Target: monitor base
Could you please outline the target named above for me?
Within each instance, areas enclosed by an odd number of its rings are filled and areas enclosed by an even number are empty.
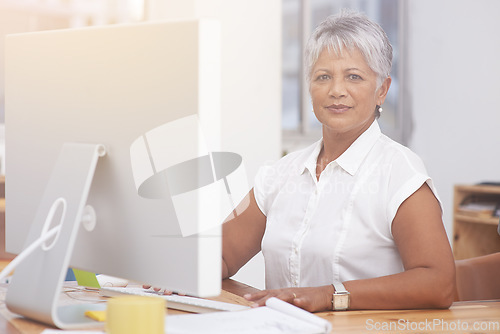
[[[29,232],[25,248],[58,229],[54,235],[37,247],[23,260],[18,264],[8,288],[6,298],[7,308],[11,311],[31,319],[63,329],[74,329],[92,326],[93,324],[102,325],[84,317],[84,312],[95,307],[102,309],[103,305],[87,304],[68,307],[58,305],[60,295],[82,219],[88,219],[84,213],[89,211],[85,207],[94,174],[99,158],[105,155],[104,146],[96,144],[64,143],[52,172]]]

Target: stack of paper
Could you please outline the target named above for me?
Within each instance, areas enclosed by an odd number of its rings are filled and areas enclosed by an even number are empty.
[[[167,316],[165,332],[169,334],[190,334],[194,333],[215,334],[235,333],[242,334],[278,334],[282,333],[293,334],[317,334],[330,333],[331,329],[331,324],[325,320],[308,312],[276,298],[269,298],[266,303],[266,307],[259,307],[241,311],[229,312],[219,312],[213,313]]]

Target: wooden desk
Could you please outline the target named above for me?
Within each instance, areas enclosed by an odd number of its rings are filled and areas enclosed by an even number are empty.
[[[0,284],[0,334],[40,334],[45,328],[50,328],[43,324],[28,320],[10,312],[4,303],[6,291],[8,286],[5,284]],[[211,299],[238,304],[249,305],[251,304],[242,297],[246,293],[258,290],[242,283],[232,280],[224,280],[222,285],[223,291],[221,295]],[[76,290],[77,287],[75,282],[66,282],[64,289],[66,292],[61,294],[60,305],[82,302],[95,302],[104,301],[108,298],[100,297],[97,291],[86,291]],[[168,309],[168,314],[181,314],[186,313],[181,311]],[[95,330],[102,331],[102,327]]]
[[[316,315],[331,321],[334,333],[378,333],[389,332],[390,328],[395,329],[391,332],[410,333],[500,333],[500,300],[495,301],[469,302],[455,302],[449,310],[411,310],[324,312]],[[7,311],[3,303],[0,307],[0,333],[9,334],[40,334],[46,327],[28,320],[20,318]],[[249,303],[240,296],[257,290],[244,284],[231,280],[223,280],[224,293],[215,299],[238,303]],[[0,298],[4,299],[5,285],[0,287]],[[101,298],[92,293],[84,293],[90,298]],[[173,314],[180,311],[167,311]]]

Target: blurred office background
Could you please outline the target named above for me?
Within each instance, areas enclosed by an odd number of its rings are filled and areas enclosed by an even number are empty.
[[[250,182],[260,165],[277,160],[284,153],[303,147],[321,138],[320,127],[311,111],[310,103],[302,73],[301,56],[305,39],[320,21],[344,7],[362,11],[381,24],[388,34],[394,48],[393,78],[392,85],[380,122],[383,131],[392,138],[408,146],[422,157],[439,191],[443,206],[445,226],[451,241],[452,232],[453,185],[500,180],[500,156],[497,152],[500,143],[498,93],[500,86],[500,40],[499,1],[495,0],[0,0],[0,123],[4,124],[4,35],[12,33],[56,29],[75,28],[96,25],[131,23],[174,18],[214,17],[221,20],[223,31],[223,62],[222,85],[223,144],[229,150],[242,153],[245,159]],[[264,288],[262,255],[258,256],[235,277],[259,288]],[[0,129],[0,150],[1,172],[5,173],[3,146],[3,125]]]

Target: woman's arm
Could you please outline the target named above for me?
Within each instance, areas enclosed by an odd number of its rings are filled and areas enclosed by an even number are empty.
[[[252,189],[233,212],[234,218],[228,218],[224,223],[222,227],[223,238],[222,245],[222,279],[227,278],[233,275],[247,262],[261,250],[261,241],[265,230],[266,218],[259,208],[255,200],[254,194]],[[143,284],[143,288],[147,289],[152,286]],[[165,294],[171,294],[173,291],[165,291]],[[153,288],[157,291],[162,290],[159,288]],[[242,213],[236,216],[236,212]]]
[[[222,266],[222,277],[227,278],[233,275],[256,254],[261,250],[261,242],[265,231],[266,219],[265,215],[261,212],[255,200],[253,189],[247,194],[247,198],[240,203],[236,211],[242,213],[223,223]]]
[[[354,291],[351,297],[352,309],[367,308],[448,308],[453,301],[455,286],[455,267],[452,252],[442,223],[440,205],[428,186],[425,184],[405,201],[401,205],[393,221],[392,229],[394,238],[402,259],[405,271],[399,274],[375,279],[346,282],[345,287]]]
[[[397,212],[392,224],[392,230],[394,238],[402,259],[405,271],[397,274],[376,278],[344,282],[346,289],[350,292],[351,304],[350,309],[404,309],[427,308],[447,308],[452,304],[455,288],[455,268],[450,246],[442,222],[440,205],[427,184],[425,184],[402,203]],[[245,296],[256,305],[263,305],[266,299],[272,296],[280,298],[312,312],[332,309],[332,294],[334,290],[331,285],[313,288],[292,288],[276,290],[268,290]]]

